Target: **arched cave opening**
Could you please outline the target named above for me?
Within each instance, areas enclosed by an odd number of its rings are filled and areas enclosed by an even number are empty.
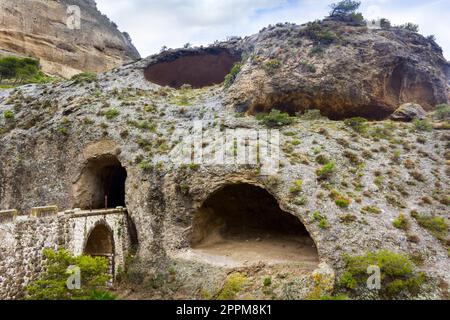
[[[150,64],[144,71],[145,78],[149,81],[162,86],[169,86],[175,88],[179,88],[184,85],[189,85],[195,88],[200,88],[214,85],[222,83],[236,62],[240,61],[240,55],[224,49],[211,49],[198,52],[191,51],[181,52],[175,55],[168,54],[162,58],[156,63]]]
[[[235,184],[226,186],[213,194],[205,201],[194,217],[190,241],[193,252],[209,262],[214,263],[223,263],[237,266],[242,264],[263,262],[268,264],[291,263],[300,263],[307,269],[316,267],[319,261],[318,254],[315,244],[305,227],[298,218],[282,210],[277,201],[267,190],[250,184]]]
[[[119,206],[125,207],[125,184],[127,176],[126,170],[121,164],[117,157],[110,155],[104,155],[89,160],[83,171],[81,176],[75,185],[75,198],[79,207],[86,210],[91,209],[96,209],[115,208]]]
[[[88,255],[94,257],[103,257],[107,259],[109,263],[110,268],[109,273],[114,275],[114,251],[115,253],[113,233],[111,229],[107,226],[104,223],[99,224],[92,230],[87,239],[83,254]]]

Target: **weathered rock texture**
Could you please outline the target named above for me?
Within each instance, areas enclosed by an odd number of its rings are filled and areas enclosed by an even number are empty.
[[[278,203],[281,210],[297,218],[304,226],[316,247],[320,264],[331,284],[343,272],[345,254],[355,255],[385,249],[414,256],[421,261],[419,268],[429,276],[431,284],[421,290],[420,298],[441,298],[448,294],[450,269],[447,240],[439,239],[415,221],[410,212],[416,211],[426,216],[448,218],[449,171],[448,124],[437,129],[430,114],[426,116],[431,125],[418,127],[411,123],[398,123],[387,120],[367,123],[365,130],[355,130],[342,122],[311,115],[299,117],[290,125],[280,128],[280,170],[268,176],[261,174],[259,165],[240,165],[236,160],[226,164],[208,165],[190,158],[183,164],[174,161],[180,153],[177,148],[182,139],[192,136],[194,121],[203,121],[204,148],[215,144],[209,139],[228,130],[245,129],[264,132],[265,128],[255,117],[236,112],[266,110],[274,108],[297,111],[315,107],[334,118],[352,114],[383,118],[395,110],[401,102],[419,102],[429,111],[435,103],[446,101],[444,70],[446,65],[437,47],[417,34],[398,30],[369,31],[363,28],[340,26],[341,42],[329,45],[322,56],[308,57],[313,43],[302,35],[303,26],[287,25],[270,28],[255,36],[215,45],[216,49],[241,51],[247,58],[233,85],[227,90],[220,85],[198,89],[161,87],[146,80],[144,73],[147,67],[178,53],[174,50],[100,75],[96,81],[81,83],[70,81],[44,85],[30,85],[0,93],[0,209],[18,209],[24,212],[35,206],[54,204],[65,210],[81,204],[79,190],[92,190],[91,180],[82,178],[90,165],[103,158],[115,157],[126,171],[125,201],[139,241],[138,260],[147,276],[133,277],[146,288],[156,288],[162,273],[174,281],[166,280],[164,290],[150,291],[150,297],[197,298],[214,297],[229,274],[234,271],[245,272],[250,280],[249,293],[254,298],[304,299],[314,289],[313,272],[302,267],[301,261],[292,265],[270,265],[265,263],[226,268],[190,258],[194,218],[213,195],[227,186],[248,184],[265,189]],[[317,170],[331,160],[336,168],[325,179],[318,179]],[[247,143],[228,139],[227,152],[238,153]],[[394,228],[393,221],[403,212],[409,223],[407,230]],[[274,290],[269,296],[261,285],[264,277],[273,277]],[[318,69],[314,74],[303,68],[303,59],[310,59]],[[268,59],[278,59],[283,62],[278,68],[267,67]],[[348,207],[337,206],[335,198],[348,200]],[[243,206],[254,206],[255,201],[241,201]],[[374,292],[358,298],[374,298]],[[231,203],[240,197],[222,199]],[[318,222],[318,216],[326,220],[326,224]],[[197,47],[192,53],[204,51]]]
[[[433,109],[436,104],[446,102],[448,63],[443,57],[441,48],[434,42],[416,33],[400,29],[378,30],[368,31],[366,27],[350,26],[334,21],[323,21],[312,25],[278,25],[241,41],[248,58],[244,63],[243,71],[231,89],[232,102],[239,110],[253,113],[277,108],[293,113],[310,109],[319,109],[324,114],[335,119],[351,116],[359,115],[374,119],[382,119],[394,111],[401,103],[412,102],[419,103],[428,111]],[[332,40],[319,39],[321,32],[327,32],[334,35]]]
[[[114,24],[97,10],[95,0],[77,0],[73,1],[63,0],[3,0],[0,4],[0,49],[40,59],[44,72],[68,78],[82,71],[103,72],[123,64],[140,58],[139,54],[132,44],[128,34],[120,32]],[[66,22],[68,17],[67,8],[72,5],[78,5],[81,10],[81,30],[72,30],[67,27]]]

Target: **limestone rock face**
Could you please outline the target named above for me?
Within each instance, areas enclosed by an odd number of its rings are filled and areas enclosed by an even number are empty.
[[[401,121],[411,121],[415,119],[421,119],[425,118],[426,114],[425,110],[419,104],[411,103],[407,103],[402,105],[392,114],[391,118],[392,120]]]
[[[120,188],[130,219],[134,224],[143,279],[175,266],[180,289],[160,294],[165,298],[204,298],[203,290],[214,297],[234,269],[247,273],[252,299],[265,299],[269,297],[261,284],[266,277],[272,277],[275,299],[298,299],[331,294],[334,282],[345,272],[346,256],[361,255],[383,249],[421,259],[420,269],[437,284],[424,286],[420,298],[446,300],[450,277],[447,234],[437,236],[418,221],[416,212],[425,219],[439,217],[448,222],[448,198],[450,182],[449,125],[437,130],[442,121],[430,113],[426,115],[431,130],[423,130],[414,124],[388,121],[368,121],[362,130],[344,121],[329,119],[312,112],[307,116],[292,117],[292,123],[279,127],[279,140],[270,146],[273,158],[263,156],[270,145],[265,122],[250,113],[277,108],[295,112],[315,107],[334,118],[353,115],[387,118],[404,102],[417,102],[427,110],[446,99],[445,61],[437,46],[417,34],[396,29],[373,31],[353,26],[338,26],[332,29],[340,38],[325,46],[321,55],[309,55],[315,44],[303,34],[304,26],[282,25],[267,29],[255,36],[216,44],[208,48],[190,48],[165,52],[99,75],[96,79],[35,84],[0,91],[0,210],[16,209],[24,216],[35,206],[57,205],[60,210],[99,208],[98,198]],[[230,264],[226,253],[211,261],[195,254],[195,235],[217,235],[210,232],[225,223],[243,239],[249,239],[259,247],[267,239],[242,230],[251,230],[265,220],[259,218],[260,206],[270,204],[295,218],[310,238],[298,243],[317,253],[319,268],[312,268],[306,254],[292,264],[272,265],[265,257],[282,250],[261,251],[263,263]],[[26,265],[21,252],[33,252],[32,257],[39,257],[38,249],[5,250],[12,240],[0,222],[0,255]],[[204,72],[211,66],[223,76],[223,69],[238,51],[244,57],[241,68],[227,76],[228,86],[217,84],[217,78]],[[51,234],[36,238],[27,230],[18,237],[36,249],[55,244]],[[246,154],[267,163],[279,162],[279,167],[267,176],[258,162],[242,164]],[[254,219],[224,219],[235,207]],[[401,213],[408,219],[408,230],[397,229],[393,223]],[[248,148],[250,139],[236,139],[257,134],[262,148]],[[126,179],[109,180],[111,168],[126,172]],[[199,70],[194,78],[188,73],[175,73],[193,65]],[[324,178],[322,172],[332,163],[332,168]],[[254,188],[265,189],[264,193],[248,192]],[[62,222],[53,229],[64,231]],[[281,249],[285,242],[273,242]],[[104,186],[117,184],[113,191]],[[409,293],[398,299],[413,298]],[[190,152],[201,145],[201,152]],[[232,161],[222,161],[229,154]],[[35,230],[46,231],[37,224]],[[286,277],[274,277],[282,272]],[[236,112],[248,111],[247,116]],[[264,232],[277,225],[273,223]]]
[[[415,33],[397,28],[382,30],[370,30],[364,26],[349,26],[339,22],[325,20],[314,24],[300,26],[287,24],[270,27],[257,34],[242,41],[242,46],[246,59],[243,63],[242,70],[229,92],[230,101],[239,111],[253,113],[277,108],[291,113],[302,112],[308,109],[320,109],[324,115],[336,119],[352,116],[361,116],[371,119],[385,118],[398,108],[401,104],[409,102],[419,103],[427,111],[432,110],[436,104],[447,102],[447,83],[448,63],[443,57],[441,48],[433,41]]]
[[[12,53],[34,57],[40,59],[44,72],[68,78],[83,71],[103,72],[123,64],[140,58],[139,54],[132,44],[128,35],[119,31],[115,24],[97,10],[95,1],[91,0],[1,0],[0,5],[0,49]],[[79,6],[81,13],[81,29],[77,30],[68,28],[67,24],[68,14],[68,6]]]

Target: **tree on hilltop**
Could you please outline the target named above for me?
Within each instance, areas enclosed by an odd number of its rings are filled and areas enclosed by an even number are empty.
[[[330,6],[332,10],[330,13],[330,17],[344,17],[349,15],[356,14],[356,10],[360,7],[361,3],[360,1],[347,0],[343,0],[336,3],[334,3]]]

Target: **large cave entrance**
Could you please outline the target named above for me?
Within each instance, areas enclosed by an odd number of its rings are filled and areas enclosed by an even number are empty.
[[[284,211],[280,208],[276,199],[264,189],[248,184],[237,184],[227,186],[216,192],[206,200],[195,216],[190,240],[193,255],[209,263],[235,267],[262,262],[270,265],[292,263],[300,264],[307,269],[315,269],[319,262],[318,253],[314,243],[305,227],[298,218]]]
[[[114,244],[113,233],[111,229],[107,226],[104,223],[99,224],[92,230],[87,239],[83,254],[88,255],[94,257],[102,257],[107,259],[109,264],[109,273],[114,276]]]
[[[190,85],[194,88],[199,88],[219,84],[223,82],[226,76],[230,71],[234,64],[240,60],[239,54],[235,54],[223,49],[212,49],[199,52],[188,51],[172,56],[169,54],[156,63],[149,65],[144,71],[145,78],[149,81],[162,86],[169,86],[175,88],[179,88],[186,84]]]
[[[77,202],[76,206],[86,210],[91,209],[98,209],[115,208],[120,206],[125,207],[125,184],[127,176],[126,169],[121,164],[117,157],[110,155],[104,155],[89,160],[82,173],[80,178],[75,185],[75,197]]]

